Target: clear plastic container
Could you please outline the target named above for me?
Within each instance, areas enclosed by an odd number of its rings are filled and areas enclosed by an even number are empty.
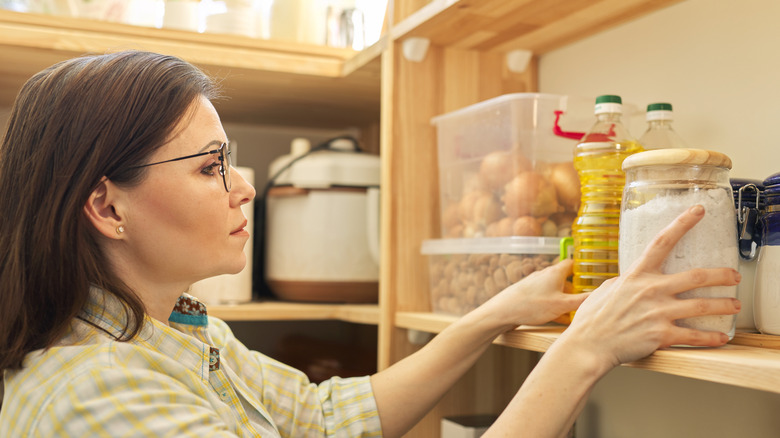
[[[434,313],[461,316],[477,307],[508,286],[535,272],[553,264],[559,256],[560,239],[540,237],[509,237],[507,238],[487,238],[431,239],[423,242],[421,252],[429,257],[429,278],[431,302]]]
[[[627,158],[622,165],[627,175],[620,219],[620,239],[619,264],[621,272],[625,271],[641,254],[658,233],[684,211],[698,203],[705,208],[706,214],[697,225],[682,237],[662,265],[662,271],[668,274],[681,272],[696,268],[738,267],[739,252],[737,246],[736,221],[732,191],[728,176],[732,161],[722,153],[698,149],[659,149],[640,153]],[[732,338],[735,331],[735,315],[714,315],[678,320],[677,325],[698,329],[723,332]],[[699,287],[681,294],[680,298],[707,297],[737,297],[737,286]]]
[[[441,236],[445,238],[475,238],[512,236],[551,237],[568,236],[580,200],[579,181],[573,166],[572,152],[577,140],[555,133],[556,119],[562,115],[561,123],[571,130],[584,131],[592,122],[592,100],[550,94],[528,93],[515,93],[497,97],[433,118],[437,133],[441,227]]]

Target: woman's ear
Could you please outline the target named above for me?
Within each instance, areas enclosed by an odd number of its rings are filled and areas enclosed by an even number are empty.
[[[106,237],[113,239],[121,239],[124,228],[122,218],[117,212],[116,204],[119,193],[119,188],[106,178],[103,178],[97,187],[90,195],[84,207],[84,213],[98,232]]]

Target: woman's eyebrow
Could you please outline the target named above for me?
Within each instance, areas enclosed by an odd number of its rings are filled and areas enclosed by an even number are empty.
[[[220,140],[212,140],[202,148],[199,152],[204,152],[208,150],[213,146],[221,146],[224,142]]]

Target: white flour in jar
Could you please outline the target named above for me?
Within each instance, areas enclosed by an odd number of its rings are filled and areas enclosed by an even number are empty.
[[[738,269],[738,256],[736,232],[736,222],[733,205],[733,195],[728,191],[720,187],[715,189],[700,189],[665,195],[661,195],[634,209],[622,211],[620,220],[619,265],[622,274],[641,254],[655,236],[685,210],[696,204],[700,204],[705,208],[706,214],[696,226],[684,235],[667,257],[662,266],[662,272],[669,274],[682,272],[695,268],[715,268],[726,267]],[[679,326],[726,333],[731,338],[734,333],[735,316],[715,315],[690,318],[676,321]],[[680,294],[680,298],[709,297],[736,297],[737,286],[718,286],[697,288]]]

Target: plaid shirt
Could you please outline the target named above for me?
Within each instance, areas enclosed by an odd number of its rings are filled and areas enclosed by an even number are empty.
[[[310,383],[303,373],[259,353],[249,350],[237,340],[223,321],[207,316],[205,306],[186,293],[180,297],[169,320],[170,327],[147,317],[140,335],[128,342],[115,342],[127,317],[112,294],[93,290],[88,303],[71,325],[69,332],[54,348],[29,353],[21,370],[4,372],[4,399],[0,413],[0,437],[178,437],[251,436],[274,437],[381,437],[381,427],[369,377],[343,379],[335,377],[318,385]]]

